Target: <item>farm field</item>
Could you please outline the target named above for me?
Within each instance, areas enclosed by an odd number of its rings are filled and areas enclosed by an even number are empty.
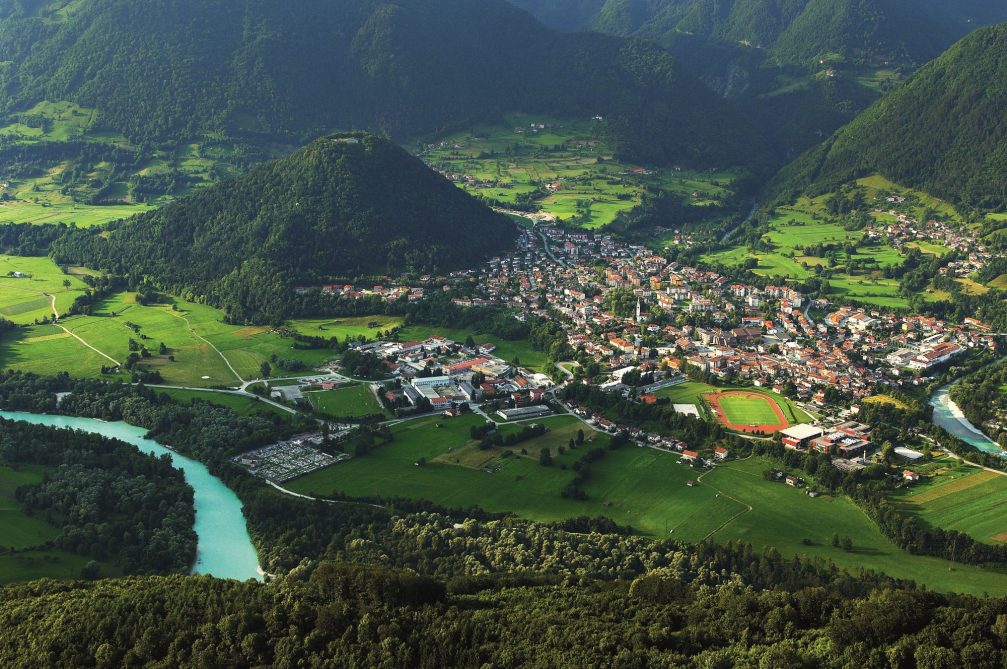
[[[399,327],[403,324],[403,318],[395,316],[376,315],[358,317],[315,319],[297,319],[290,322],[290,327],[301,334],[329,339],[334,337],[342,341],[348,336],[352,339],[363,337],[367,339],[375,339],[379,331],[383,332]]]
[[[182,403],[189,403],[194,399],[229,408],[242,415],[249,415],[257,413],[271,413],[288,418],[290,414],[274,406],[247,396],[217,392],[178,389],[174,388],[154,388],[154,391],[160,394],[166,394],[173,399]]]
[[[517,358],[523,367],[536,371],[543,371],[548,363],[547,353],[533,349],[529,342],[522,340],[509,341],[496,336],[480,334],[474,330],[449,328],[421,325],[410,325],[399,331],[399,339],[403,341],[421,341],[433,336],[441,336],[459,342],[464,342],[468,336],[472,335],[477,344],[492,343],[497,347],[493,355],[509,362]]]
[[[959,530],[985,543],[1002,543],[1007,541],[1007,477],[948,459],[941,461],[926,473],[927,479],[892,497],[903,509],[916,514],[933,526]]]
[[[0,224],[13,223],[29,223],[37,225],[56,225],[61,223],[81,227],[90,227],[126,218],[138,213],[149,211],[152,207],[135,204],[109,205],[89,205],[70,202],[50,202],[40,203],[24,200],[18,200],[0,203]]]
[[[87,286],[79,277],[64,273],[52,260],[46,257],[32,257],[0,255],[0,317],[18,324],[29,324],[43,318],[47,319],[53,315],[51,295],[55,297],[55,308],[61,313],[66,311]],[[13,273],[22,273],[25,278],[14,278]],[[69,282],[69,286],[64,285],[65,280]]]
[[[432,167],[448,175],[467,192],[507,205],[533,200],[542,211],[585,228],[596,229],[611,223],[618,215],[639,205],[646,187],[655,187],[681,195],[687,201],[697,206],[718,205],[728,198],[735,175],[727,172],[700,172],[672,169],[650,169],[615,161],[612,149],[605,143],[603,122],[518,115],[511,115],[503,125],[483,126],[447,136],[437,143],[422,147],[419,156]]]
[[[6,333],[0,340],[0,367],[50,374],[62,371],[81,377],[99,377],[101,367],[123,362],[129,354],[130,338],[147,347],[151,356],[142,360],[143,366],[159,371],[165,384],[204,387],[237,385],[240,379],[255,379],[261,374],[260,366],[274,355],[286,359],[301,361],[310,369],[333,357],[329,350],[295,350],[292,343],[267,327],[244,327],[225,324],[220,311],[211,307],[172,299],[171,303],[145,306],[137,304],[133,293],[118,293],[98,303],[90,316],[71,316],[61,320],[60,326],[33,326]],[[159,354],[160,342],[168,348],[165,354]]]
[[[39,466],[21,466],[15,469],[0,464],[0,554],[0,584],[43,578],[79,578],[82,569],[91,559],[63,551],[44,548],[45,544],[56,538],[61,530],[38,517],[25,515],[15,497],[16,487],[40,482],[47,468]],[[103,565],[103,572],[109,573],[107,565]]]
[[[368,385],[362,384],[332,390],[312,391],[305,393],[315,411],[329,416],[343,418],[358,418],[375,414],[385,414],[383,407],[378,403]]]
[[[737,267],[751,265],[750,271],[759,276],[783,279],[804,280],[816,275],[821,269],[829,271],[830,297],[887,307],[903,308],[909,305],[907,299],[900,294],[898,280],[884,278],[881,270],[902,264],[904,256],[885,242],[867,243],[862,242],[863,230],[848,230],[830,217],[826,205],[827,195],[814,198],[802,197],[792,205],[775,207],[775,214],[762,238],[773,250],[752,251],[742,246],[717,251],[703,255],[702,260],[715,266]],[[873,202],[880,194],[897,193],[910,198],[903,207],[919,219],[931,211],[952,221],[962,221],[961,216],[950,204],[921,192],[899,186],[878,176],[858,180],[855,184],[863,189],[868,202]],[[939,244],[922,241],[909,243],[927,254],[944,255],[951,250]],[[835,246],[826,258],[807,254],[807,246]],[[897,220],[885,212],[871,212],[879,220]],[[856,253],[849,254],[842,248],[850,243],[857,243]],[[928,292],[924,297],[930,301],[941,299],[941,295]]]
[[[585,429],[589,442],[560,456],[557,449],[581,428],[572,416],[542,419],[553,430],[540,438],[506,449],[479,450],[469,437],[469,428],[484,422],[480,416],[468,415],[453,419],[425,418],[394,425],[395,440],[365,455],[294,480],[286,487],[302,494],[326,494],[336,491],[355,497],[409,497],[460,509],[478,506],[488,511],[507,512],[538,521],[553,521],[580,516],[605,516],[648,537],[668,537],[692,543],[709,537],[722,542],[738,538],[751,542],[757,551],[773,545],[785,556],[796,555],[825,558],[854,571],[862,567],[884,571],[896,577],[917,579],[932,589],[1007,593],[1007,576],[969,566],[904,553],[891,544],[859,509],[845,498],[810,498],[801,490],[765,480],[761,472],[777,465],[763,458],[728,463],[704,474],[681,463],[675,454],[630,446],[610,452],[592,465],[591,475],[584,487],[588,501],[565,499],[559,493],[574,476],[570,466],[588,450],[605,444],[608,437]],[[851,537],[855,547],[849,552],[831,546],[832,533]],[[539,465],[537,454],[541,447],[549,447],[555,463],[550,468]],[[686,480],[699,480],[695,487],[686,486]],[[511,458],[502,456],[504,450],[516,452]]]

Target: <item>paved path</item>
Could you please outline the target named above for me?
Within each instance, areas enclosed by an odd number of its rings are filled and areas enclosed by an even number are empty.
[[[284,494],[298,498],[313,501],[320,501],[330,505],[339,504],[361,506],[366,506],[382,510],[389,510],[385,507],[370,503],[353,501],[324,499],[298,493],[291,491],[271,481],[266,480],[266,483],[273,488]]]
[[[297,410],[267,398],[242,390],[231,390],[181,386],[160,384],[144,384],[150,388],[173,389],[200,392],[206,392],[235,395],[244,397],[255,398],[264,403],[275,407],[292,414],[299,414]]]

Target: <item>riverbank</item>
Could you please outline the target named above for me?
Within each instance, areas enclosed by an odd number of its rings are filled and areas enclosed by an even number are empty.
[[[194,528],[197,535],[197,553],[192,573],[240,580],[251,579],[262,580],[258,556],[250,537],[242,510],[242,505],[236,494],[199,462],[181,455],[146,437],[146,430],[121,422],[108,422],[96,419],[0,410],[0,418],[65,429],[73,429],[100,435],[132,444],[145,453],[158,457],[167,456],[175,467],[183,472],[187,483],[193,488],[196,517]]]

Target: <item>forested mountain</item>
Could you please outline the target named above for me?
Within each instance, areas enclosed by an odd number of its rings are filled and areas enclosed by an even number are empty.
[[[564,30],[588,29],[611,34],[645,37],[674,49],[677,42],[697,35],[725,45],[752,47],[765,52],[774,65],[817,66],[820,59],[866,62],[924,63],[972,28],[1007,18],[1007,6],[999,0],[728,0],[512,0],[551,26]]]
[[[600,35],[560,35],[502,0],[305,0],[291,4],[254,0],[90,0],[37,2],[0,2],[0,40],[0,115],[27,110],[38,102],[67,100],[98,111],[98,123],[143,147],[182,142],[214,133],[260,143],[270,140],[299,143],[335,130],[364,129],[385,132],[399,139],[435,132],[512,111],[587,118],[598,114],[607,118],[619,152],[642,162],[717,165],[765,162],[766,149],[744,120],[695,79],[683,73],[668,53],[646,44]]]
[[[563,30],[589,30],[650,40],[669,49],[680,63],[720,93],[730,99],[770,137],[778,151],[794,156],[825,138],[909,74],[975,27],[1007,20],[1007,3],[999,0],[699,0],[511,0],[550,25]]]
[[[774,190],[788,198],[802,192],[824,192],[847,180],[877,172],[903,185],[919,188],[969,208],[1007,208],[1007,25],[999,25],[975,31],[918,72],[906,84],[881,100],[820,146],[808,152],[780,174]]]
[[[286,158],[262,164],[241,177],[215,185],[161,209],[137,216],[108,231],[76,230],[54,244],[54,254],[62,260],[79,259],[82,263],[138,278],[147,277],[171,292],[204,296],[228,310],[232,318],[277,317],[292,297],[292,282],[316,285],[329,278],[440,271],[471,266],[511,245],[517,233],[512,224],[460,190],[388,140],[365,134],[347,134],[320,139]]]

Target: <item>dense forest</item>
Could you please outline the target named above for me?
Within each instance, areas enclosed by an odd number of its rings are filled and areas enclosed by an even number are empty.
[[[913,76],[906,84],[888,95],[826,141],[783,170],[777,178],[774,190],[785,200],[803,193],[822,194],[853,178],[879,172],[897,183],[921,189],[968,208],[1007,208],[1007,94],[1007,24],[976,30]]]
[[[7,421],[0,419],[0,464],[15,468],[32,465],[45,467],[44,479],[36,484],[23,485],[16,490],[16,498],[26,513],[43,519],[62,530],[52,543],[55,547],[116,564],[124,573],[145,574],[186,573],[195,560],[196,538],[193,528],[194,517],[193,492],[167,458],[157,458],[139,452],[135,446],[95,435]]]
[[[225,309],[231,321],[280,321],[285,316],[295,285],[319,286],[335,277],[446,271],[474,265],[511,247],[517,231],[506,218],[489,210],[390,141],[365,133],[322,138],[286,158],[264,164],[239,177],[202,190],[175,203],[111,226],[111,230],[73,230],[52,247],[57,261],[99,268],[138,280],[147,278],[171,293],[204,297]]]
[[[629,667],[754,667],[778,669],[809,667],[915,667],[921,669],[1002,667],[1007,636],[1007,600],[949,596],[882,586],[866,592],[849,591],[839,584],[767,589],[751,587],[736,577],[711,585],[703,575],[753,567],[768,572],[790,570],[787,562],[771,556],[744,556],[726,551],[682,554],[700,568],[684,577],[678,569],[658,570],[635,580],[606,583],[590,579],[558,580],[532,575],[439,580],[389,568],[331,564],[305,564],[269,586],[199,577],[146,577],[85,584],[42,582],[4,589],[0,611],[0,662],[7,667],[221,666],[324,667]]]
[[[501,0],[307,0],[295,3],[237,0],[208,3],[197,0],[83,0],[63,9],[64,2],[6,2],[0,21],[0,48],[7,63],[0,70],[0,114],[30,110],[37,102],[68,100],[99,111],[99,125],[121,133],[140,146],[176,145],[212,134],[243,138],[262,147],[278,140],[295,145],[334,130],[367,129],[402,139],[441,131],[477,121],[498,119],[504,111],[584,118],[605,116],[619,154],[648,163],[681,163],[708,166],[769,164],[768,147],[743,117],[680,68],[666,51],[642,42],[600,35],[561,35]]]

